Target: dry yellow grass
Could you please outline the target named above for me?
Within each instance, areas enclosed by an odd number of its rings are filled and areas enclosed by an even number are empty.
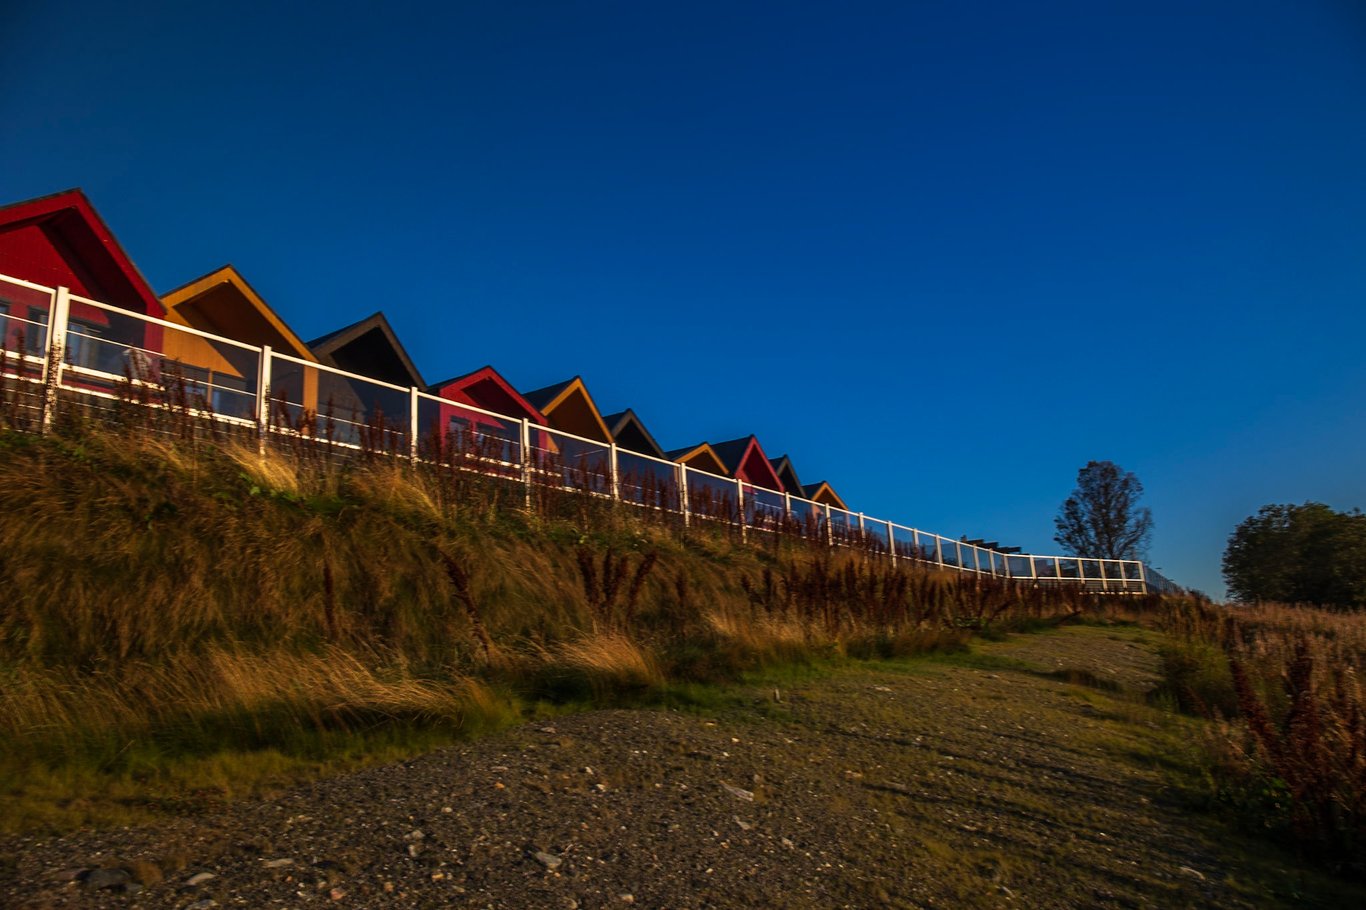
[[[794,618],[767,616],[743,616],[713,609],[705,617],[708,629],[728,647],[753,656],[758,663],[767,664],[789,660],[799,660],[814,653],[831,650],[837,643],[818,624]]]
[[[664,676],[656,660],[648,651],[623,632],[596,632],[565,642],[553,650],[552,663],[583,673],[591,679],[616,688],[654,688],[663,684]]]
[[[436,719],[459,725],[466,715],[492,713],[497,700],[484,683],[463,675],[450,675],[438,681],[415,677],[393,655],[355,654],[333,646],[313,655],[276,651],[256,655],[217,648],[195,657],[183,656],[164,664],[133,663],[113,672],[82,674],[56,670],[21,669],[10,674],[0,692],[0,733],[13,740],[41,739],[70,732],[89,737],[115,731],[123,736],[201,717],[225,718],[277,711],[322,723],[362,715]]]
[[[228,458],[249,478],[257,485],[263,489],[293,496],[301,495],[304,489],[304,481],[300,464],[294,459],[271,450],[262,453],[257,446],[234,440],[225,444],[223,449]]]

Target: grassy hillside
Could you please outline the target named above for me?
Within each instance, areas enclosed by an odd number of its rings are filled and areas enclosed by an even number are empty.
[[[566,703],[673,698],[686,683],[727,680],[764,665],[835,655],[867,657],[959,647],[974,630],[1076,613],[1086,597],[920,572],[775,534],[745,543],[727,526],[682,528],[670,517],[575,494],[538,490],[529,513],[519,484],[447,470],[416,468],[387,457],[338,460],[308,448],[266,456],[232,443],[172,439],[144,429],[71,430],[48,438],[0,432],[0,769],[6,824],[12,828],[123,820],[158,800],[215,799],[325,768],[393,757]]]

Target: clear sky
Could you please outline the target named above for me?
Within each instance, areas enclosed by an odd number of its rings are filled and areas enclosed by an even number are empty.
[[[1366,507],[1366,10],[1359,0],[963,3],[607,2],[95,4],[0,0],[0,203],[82,186],[158,293],[231,261],[305,339],[382,309],[431,381],[491,363],[525,390],[581,373],[604,411],[634,407],[666,447],[756,433],[771,456],[790,453],[804,481],[830,479],[855,509],[952,536],[965,533],[1053,553],[1053,517],[1086,460],[1111,459],[1141,477],[1157,524],[1150,560],[1173,579],[1220,595],[1219,557],[1232,527],[1264,503],[1321,500],[1337,508]]]

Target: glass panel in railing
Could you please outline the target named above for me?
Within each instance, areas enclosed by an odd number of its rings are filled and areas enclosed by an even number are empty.
[[[755,527],[776,529],[782,526],[786,516],[785,499],[784,494],[758,487],[747,486],[744,491],[751,505],[748,511],[750,524]]]
[[[11,375],[28,375],[33,372],[32,366],[21,366],[24,356],[42,357],[47,347],[47,329],[52,297],[51,292],[0,279],[0,358],[4,358],[4,370]]]
[[[450,463],[446,437],[447,431],[447,401],[423,394],[418,396],[417,411],[418,455],[422,460],[433,463],[446,465]]]
[[[530,431],[528,459],[531,470],[531,478],[533,482],[556,487],[562,483],[562,469],[559,458],[559,445],[552,437],[552,431],[542,425],[533,425]]]
[[[385,384],[355,377],[320,365],[303,363],[277,356],[272,358],[270,392],[270,427],[277,432],[288,433],[371,452],[384,452],[407,455],[408,450],[410,396],[408,390],[395,389]]]
[[[1087,558],[1079,560],[1080,567],[1080,571],[1083,577],[1090,581],[1101,580],[1100,560]]]
[[[1066,578],[1078,578],[1080,577],[1077,559],[1068,557],[1057,559],[1059,577]]]
[[[610,447],[606,444],[587,440],[561,432],[542,428],[545,453],[537,469],[544,482],[575,490],[608,495],[611,491],[611,472]],[[533,452],[539,447],[533,446]]]
[[[623,500],[666,511],[676,511],[679,506],[677,479],[677,465],[618,448],[617,455],[619,494]]]
[[[1028,579],[1032,577],[1032,570],[1030,557],[1024,555],[1008,554],[1006,557],[1008,573],[1013,578],[1019,578]]]
[[[833,538],[838,542],[848,543],[857,541],[859,537],[859,519],[856,514],[832,507],[829,511],[829,517]]]
[[[815,539],[821,534],[821,517],[823,510],[818,506],[804,499],[792,498],[791,503],[791,517],[795,529],[804,536]]]
[[[1123,568],[1121,562],[1116,560],[1106,560],[1102,562],[1102,568],[1106,578],[1112,582],[1118,582],[1124,580]]]
[[[865,518],[865,536],[869,545],[875,552],[888,554],[895,553],[895,536],[888,522]]]
[[[92,395],[169,408],[182,413],[208,414],[250,424],[256,420],[259,352],[222,339],[204,338],[184,329],[159,325],[133,313],[106,310],[80,298],[73,298],[63,353],[62,387]]]
[[[490,413],[457,402],[418,395],[419,456],[430,461],[502,476],[521,476],[522,464],[520,420]]]
[[[164,351],[164,327],[124,311],[105,309],[88,300],[72,295],[70,302],[65,359],[69,365],[119,378],[129,376],[136,380],[155,370]]]
[[[260,352],[222,340],[208,338],[173,327],[162,327],[162,355],[154,360],[151,352],[144,352],[141,362],[134,367],[131,352],[127,357],[129,374],[142,381],[160,384],[172,401],[243,423],[255,423],[257,417]],[[80,337],[73,327],[68,333],[68,352],[76,363],[84,360],[81,347],[71,343]],[[81,344],[100,345],[107,343],[102,339],[84,339]]]
[[[1057,560],[1052,557],[1035,556],[1034,560],[1036,575],[1039,578],[1058,578],[1058,569]]]
[[[163,327],[120,311],[104,310],[78,298],[71,300],[64,356],[64,363],[87,373],[100,373],[108,380],[128,379],[139,382],[156,382],[159,378],[159,369],[163,348]]]
[[[737,485],[736,481],[688,468],[686,480],[690,513],[704,517],[732,521],[738,521]]]
[[[896,556],[900,558],[919,559],[920,555],[914,544],[914,533],[913,529],[893,524],[893,538]]]
[[[961,566],[959,555],[959,542],[952,539],[940,537],[940,550],[942,557],[942,561],[945,566],[957,568]]]
[[[964,558],[967,554],[967,545],[958,540],[944,538],[943,549],[946,564],[958,567],[971,567],[970,555],[966,557],[968,561],[964,563]]]

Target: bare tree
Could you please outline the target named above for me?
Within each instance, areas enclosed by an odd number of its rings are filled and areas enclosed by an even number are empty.
[[[1069,554],[1081,557],[1112,559],[1141,559],[1145,555],[1153,525],[1150,509],[1136,505],[1143,492],[1143,486],[1136,476],[1109,461],[1091,461],[1078,472],[1076,489],[1063,503],[1055,520],[1057,532],[1054,538]]]

